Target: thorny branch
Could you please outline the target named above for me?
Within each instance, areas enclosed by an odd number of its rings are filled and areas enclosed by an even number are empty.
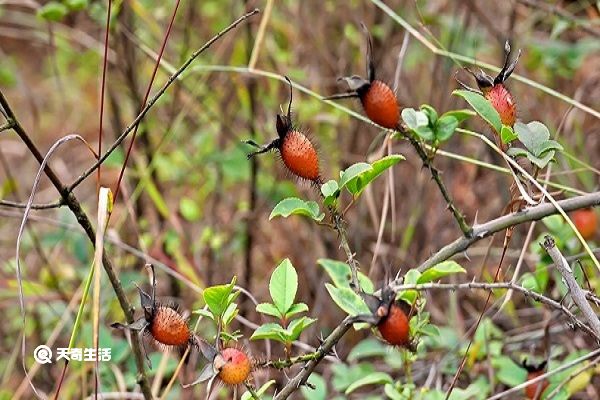
[[[541,244],[553,261],[560,273],[569,290],[571,297],[580,310],[595,334],[596,341],[598,341],[600,337],[600,321],[587,300],[584,292],[576,281],[571,268],[564,257],[556,246],[555,240],[550,235],[546,235],[542,244]]]

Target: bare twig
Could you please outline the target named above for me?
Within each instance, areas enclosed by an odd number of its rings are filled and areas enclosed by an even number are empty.
[[[217,34],[191,55],[182,65],[178,70],[173,73],[165,83],[149,101],[143,109],[138,115],[99,159],[96,163],[89,168],[70,185],[65,190],[69,193],[78,186],[102,164],[119,146],[128,135],[143,118],[165,92],[180,76],[190,65],[195,59],[223,36],[245,20],[250,17],[258,13],[259,9],[255,9],[240,17],[227,27]]]
[[[471,237],[462,237],[443,247],[420,265],[417,269],[422,272],[430,268],[439,263],[467,250],[472,244],[497,232],[501,231],[509,227],[532,221],[541,219],[559,212],[553,204],[545,203],[528,209],[506,215],[482,224],[474,225]],[[564,200],[558,201],[557,204],[566,212],[588,207],[596,206],[600,205],[600,191]]]
[[[578,284],[574,277],[573,272],[566,260],[557,247],[555,241],[550,235],[546,235],[542,244],[543,247],[554,262],[569,290],[571,296],[574,302],[582,312],[583,316],[596,334],[596,341],[600,335],[600,321],[588,301],[584,292]]]

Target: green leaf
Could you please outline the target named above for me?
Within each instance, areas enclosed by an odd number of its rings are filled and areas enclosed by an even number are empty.
[[[441,118],[448,116],[452,116],[456,118],[459,123],[473,116],[477,115],[474,111],[467,109],[462,109],[458,110],[455,110],[449,111],[443,114],[442,114]]]
[[[279,216],[286,218],[292,215],[301,215],[309,217],[316,221],[320,221],[324,219],[324,214],[320,212],[319,205],[313,201],[305,201],[298,198],[292,197],[284,199],[278,203],[272,211],[269,217],[269,220]]]
[[[502,143],[506,144],[511,142],[517,139],[518,135],[514,132],[513,128],[507,125],[502,125],[502,127],[500,135]]]
[[[506,152],[509,156],[514,157],[522,156],[526,156],[529,154],[527,150],[521,148],[515,147],[510,147]]]
[[[308,382],[313,388],[306,385],[301,386],[301,392],[305,399],[312,400],[327,400],[327,384],[323,378],[318,374],[314,373],[308,378]]]
[[[344,188],[347,184],[361,174],[372,169],[372,166],[367,163],[361,162],[352,165],[345,170],[340,173],[340,177],[339,186],[340,190]]]
[[[327,273],[336,287],[344,287],[349,288],[351,279],[351,270],[349,265],[340,261],[329,259],[320,259],[316,262],[324,268]],[[371,295],[374,291],[374,285],[366,275],[359,271],[358,276],[359,282],[362,290]]]
[[[421,274],[417,269],[411,269],[404,275],[404,284],[417,284]],[[405,301],[410,304],[413,304],[417,296],[417,291],[413,290],[405,290],[398,293],[397,298]]]
[[[465,90],[455,90],[453,94],[461,97],[468,102],[471,106],[487,123],[491,125],[496,132],[500,132],[502,127],[501,119],[498,113],[490,103],[480,94]]]
[[[223,313],[223,315],[222,319],[225,326],[228,326],[238,314],[240,312],[239,311],[236,304],[232,302],[232,304],[231,302]]]
[[[527,154],[527,158],[535,165],[539,168],[541,169],[545,168],[548,164],[554,157],[555,152],[552,150],[548,152],[546,152],[544,156],[538,157],[530,153]]]
[[[321,187],[321,192],[325,198],[324,202],[326,206],[332,205],[340,194],[340,189],[337,181],[333,180],[329,180],[328,182],[324,183]]]
[[[363,358],[383,356],[387,354],[388,350],[387,346],[380,341],[372,338],[368,338],[360,342],[354,346],[348,355],[347,359],[351,362],[357,361],[363,359]]]
[[[286,318],[289,318],[299,313],[305,312],[309,310],[309,307],[304,303],[296,303],[291,306],[288,310],[285,315]]]
[[[281,315],[285,315],[293,304],[297,292],[298,282],[297,274],[289,259],[284,259],[272,273],[269,285],[269,289],[271,297],[276,308],[279,310]]]
[[[425,141],[431,141],[435,138],[434,131],[428,126],[421,126],[411,130],[418,136]]]
[[[539,155],[543,155],[546,152],[551,150],[562,151],[564,150],[563,146],[559,143],[553,140],[548,140],[541,145],[540,146],[539,151]]]
[[[201,216],[201,211],[197,203],[191,199],[187,197],[183,197],[180,201],[179,208],[182,216],[187,220],[193,222],[198,220]]]
[[[510,357],[504,356],[500,356],[492,358],[492,365],[496,371],[496,378],[501,382],[509,386],[509,387],[513,387],[522,383],[525,382],[527,374],[526,370],[515,363]]]
[[[550,136],[548,128],[542,123],[534,120],[526,125],[518,121],[515,125],[515,131],[517,134],[519,139],[525,146],[530,153],[537,157],[541,156],[541,151],[544,145],[548,140]]]
[[[421,111],[417,111],[412,108],[404,108],[401,113],[402,119],[409,129],[414,130],[418,127],[423,126],[427,126],[429,122],[427,115]]]
[[[262,314],[269,315],[277,318],[281,318],[282,315],[276,306],[270,303],[261,303],[256,306],[256,311]]]
[[[427,104],[423,104],[422,106],[421,104],[420,110],[427,116],[429,124],[432,126],[437,122],[438,118],[438,114],[436,110],[431,106]]]
[[[345,394],[347,395],[351,393],[361,387],[368,385],[379,384],[379,385],[384,384],[388,384],[393,382],[393,380],[387,373],[381,372],[374,372],[360,379],[353,383],[346,389]]]
[[[66,0],[65,3],[71,11],[79,11],[85,9],[89,4],[89,0]]]
[[[68,13],[68,9],[65,5],[55,1],[51,1],[43,6],[37,10],[37,16],[45,20],[50,21],[59,21],[63,19]]]
[[[324,284],[331,297],[338,306],[349,315],[354,316],[361,314],[369,314],[370,310],[361,297],[350,288],[342,287],[336,287],[328,283]]]
[[[255,340],[266,339],[273,340],[285,343],[287,342],[287,333],[283,327],[276,323],[268,323],[264,324],[257,328],[250,338],[250,340]]]
[[[277,382],[274,380],[269,380],[264,384],[257,390],[255,392],[258,397],[261,398],[269,388],[275,384]],[[244,392],[241,398],[241,400],[252,400],[253,398],[252,394],[250,392],[246,391],[247,392]]]
[[[442,142],[448,140],[452,136],[459,124],[458,120],[453,116],[442,116],[437,122],[435,126],[435,133],[436,139]]]
[[[421,274],[417,281],[418,284],[426,283],[438,280],[446,276],[453,274],[466,272],[464,268],[460,266],[457,262],[450,260],[439,263]]]
[[[344,185],[340,184],[340,188],[346,187],[349,192],[355,196],[360,195],[366,186],[374,180],[386,170],[406,158],[400,155],[389,155],[378,160],[372,163],[369,169],[364,170],[362,173],[358,174],[351,179],[345,182]]]
[[[209,287],[205,289],[203,293],[203,297],[206,303],[213,315],[219,318],[221,317],[231,302],[231,296],[236,279],[235,276],[230,284],[220,285]]]
[[[293,341],[298,339],[303,331],[309,326],[313,324],[317,320],[312,318],[306,317],[301,317],[301,318],[293,320],[290,322],[286,330],[287,337],[288,341]]]

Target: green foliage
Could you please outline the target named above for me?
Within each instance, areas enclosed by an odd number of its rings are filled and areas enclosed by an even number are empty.
[[[354,391],[364,386],[377,384],[378,385],[389,384],[393,382],[393,380],[389,374],[382,372],[374,372],[361,378],[349,385],[347,389],[345,390],[345,394],[348,395]]]
[[[326,288],[334,302],[345,312],[350,315],[353,316],[364,314],[369,314],[370,310],[362,298],[353,290],[348,287],[337,287],[331,284],[325,283]]]
[[[501,132],[502,124],[500,116],[491,104],[481,95],[477,93],[466,90],[456,90],[451,94],[461,97],[468,102],[478,115],[484,119],[497,132]]]
[[[256,395],[261,399],[263,399],[265,394],[268,389],[276,383],[276,381],[274,380],[270,380],[266,382],[259,388],[260,389],[255,390]],[[253,398],[252,394],[251,393],[247,391],[242,394],[241,400],[252,400]]]
[[[37,16],[43,20],[55,22],[60,21],[67,15],[69,11],[67,6],[57,1],[51,1],[46,4],[37,10]]]
[[[455,110],[447,112],[439,117],[437,111],[428,104],[421,105],[420,111],[417,111],[412,108],[406,108],[402,110],[402,117],[405,123],[410,130],[424,141],[432,142],[435,148],[441,143],[449,140],[454,133],[459,124],[466,119],[476,114],[469,110]]]
[[[502,143],[506,144],[511,142],[518,138],[518,136],[514,131],[512,127],[503,124],[501,129],[500,136]]]
[[[346,189],[351,195],[355,197],[359,196],[366,187],[386,170],[406,158],[400,155],[389,155],[370,164],[362,162],[354,164],[345,170],[340,172],[340,177],[339,182],[331,180],[322,185],[321,192],[325,197],[324,202],[327,205],[335,204],[342,190]]]
[[[308,383],[312,386],[303,385],[301,388],[301,392],[305,399],[312,400],[327,400],[327,384],[323,377],[316,373],[312,373],[308,379]]]
[[[432,282],[453,274],[460,273],[466,273],[465,269],[453,260],[447,260],[432,267],[422,273],[415,269],[411,269],[405,274],[403,284],[422,284]],[[405,290],[398,293],[398,298],[407,301],[410,305],[414,302],[418,294],[416,290]]]
[[[263,314],[278,318],[282,324],[276,323],[266,323],[257,328],[251,337],[250,340],[267,339],[279,341],[287,345],[293,341],[298,339],[300,335],[305,329],[316,321],[315,319],[304,317],[288,321],[293,315],[308,311],[308,306],[303,303],[294,303],[295,298],[298,286],[298,277],[295,269],[289,259],[284,259],[272,273],[269,285],[269,290],[273,303],[261,303],[257,305],[256,311]]]
[[[350,288],[351,276],[351,270],[348,264],[340,261],[329,259],[320,259],[316,262],[325,270],[336,287],[343,287]],[[370,279],[365,274],[358,270],[358,277],[361,288],[365,293],[373,294],[374,290],[374,285]]]
[[[272,211],[269,217],[270,220],[279,216],[286,218],[292,215],[302,215],[311,218],[316,221],[320,221],[324,218],[324,214],[320,210],[319,205],[313,201],[305,201],[295,197],[293,198],[286,198],[279,202]]]
[[[525,156],[535,165],[541,169],[546,167],[549,162],[553,160],[556,151],[562,151],[563,147],[556,141],[549,139],[550,134],[548,129],[542,122],[534,121],[527,124],[516,122],[514,129],[519,139],[526,148],[510,148],[506,153],[512,156]]]
[[[224,322],[232,320],[236,311],[235,301],[239,295],[239,291],[234,291],[236,278],[235,276],[229,284],[213,286],[205,289],[203,293],[203,297],[209,312],[199,310],[196,312],[209,317],[215,321],[223,320]]]

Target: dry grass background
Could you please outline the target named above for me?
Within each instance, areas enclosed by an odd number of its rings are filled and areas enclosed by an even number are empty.
[[[137,304],[133,281],[146,285],[143,254],[181,273],[189,281],[201,287],[229,281],[233,275],[262,302],[268,298],[267,277],[281,258],[290,257],[300,275],[299,297],[320,321],[301,338],[314,346],[319,329],[327,334],[343,316],[323,289],[328,277],[316,264],[317,258],[345,259],[334,233],[300,218],[267,221],[270,210],[282,197],[296,193],[305,198],[318,199],[309,186],[289,181],[274,157],[260,157],[254,186],[242,142],[255,132],[258,142],[275,136],[275,115],[287,100],[287,87],[279,81],[245,74],[191,69],[163,97],[141,126],[109,230],[110,251],[132,301]],[[97,145],[104,2],[91,1],[88,11],[72,13],[59,23],[47,23],[36,17],[37,2],[0,1],[0,86],[23,124],[43,152],[62,135],[75,132]],[[386,1],[395,12],[426,36],[451,51],[500,66],[505,38],[524,51],[516,72],[597,110],[600,106],[600,35],[575,24],[561,26],[565,19],[520,1],[430,1]],[[275,1],[255,68],[282,74],[324,96],[339,91],[335,78],[364,71],[364,43],[357,23],[369,25],[374,37],[374,53],[379,76],[392,84],[405,30],[370,1],[304,1]],[[386,270],[394,274],[413,267],[461,234],[431,178],[408,144],[395,140],[392,151],[408,158],[394,169],[393,210],[388,211],[382,243],[376,246],[387,180],[381,178],[348,214],[348,235],[362,267],[378,283]],[[23,250],[28,311],[28,346],[45,342],[89,267],[93,252],[66,209],[33,212]],[[134,0],[119,2],[110,37],[104,141],[109,144],[135,116],[145,90],[174,2]],[[588,164],[584,167],[560,155],[550,180],[585,193],[599,189],[600,120],[536,89],[511,79],[508,84],[517,100],[519,117],[527,121],[541,120],[554,132],[562,122],[559,140],[570,155]],[[337,176],[339,170],[372,156],[382,144],[382,132],[296,90],[294,104],[298,121],[319,144],[327,178]],[[3,393],[9,398],[23,378],[16,346],[20,331],[14,264],[15,238],[21,211],[0,206],[0,308],[4,316],[0,331],[0,365]],[[448,58],[435,55],[411,36],[399,79],[398,99],[405,108],[427,103],[441,111],[465,107],[461,100],[450,94],[457,85],[453,77],[459,66]],[[509,200],[510,178],[491,169],[439,155],[434,161],[469,223],[498,217]],[[191,52],[247,8],[264,8],[264,1],[183,1],[154,88],[166,81],[169,65],[177,67]],[[0,133],[0,192],[5,200],[25,201],[38,165],[11,131]],[[430,293],[428,307],[434,323],[464,332],[478,315],[485,293]],[[537,337],[550,313],[516,297],[514,310],[496,318],[508,344],[517,342],[522,352],[540,346]],[[247,65],[260,17],[221,40],[194,65]],[[89,152],[77,144],[68,144],[50,162],[64,181],[69,183],[93,163]],[[501,160],[480,141],[456,134],[443,150],[501,166]],[[159,272],[160,295],[177,297],[187,310],[201,306],[200,296],[178,279]],[[583,23],[598,26],[599,10],[591,1],[561,1],[555,3]],[[481,260],[489,242],[483,240],[468,251],[469,258],[457,257],[469,273],[462,281],[478,278],[482,272]],[[97,183],[93,174],[75,191],[90,215],[95,215]],[[552,342],[569,351],[593,346],[584,336],[567,332],[552,334]],[[103,293],[103,325],[122,317],[108,285]],[[101,184],[115,188],[123,150],[103,167]],[[517,227],[505,264],[514,266],[524,242],[527,226]],[[39,388],[51,391],[60,369],[44,367],[33,380]],[[77,382],[85,377],[85,368],[67,377],[65,393],[79,399]],[[35,200],[40,203],[56,201],[59,195],[45,179]],[[423,383],[427,366],[443,355],[432,354],[414,369],[415,381]],[[365,332],[350,334],[336,349],[343,358]],[[588,388],[575,398],[597,398],[600,381],[596,376]],[[498,237],[486,267],[492,275],[502,246]],[[261,320],[245,299],[244,316],[258,324]],[[534,269],[538,257],[529,251],[525,259],[525,270]],[[258,358],[264,357],[264,345],[245,343]],[[468,127],[489,134],[489,128],[473,118]],[[69,321],[56,342],[65,345],[69,338]],[[325,377],[332,375],[327,361],[319,370]],[[263,382],[268,373],[259,372],[256,379]],[[359,112],[358,102],[346,104]],[[539,223],[534,238],[545,229]],[[124,360],[114,367],[128,369]],[[597,285],[597,270],[590,280]],[[251,192],[256,196],[251,210]],[[240,324],[244,334],[252,332]]]

